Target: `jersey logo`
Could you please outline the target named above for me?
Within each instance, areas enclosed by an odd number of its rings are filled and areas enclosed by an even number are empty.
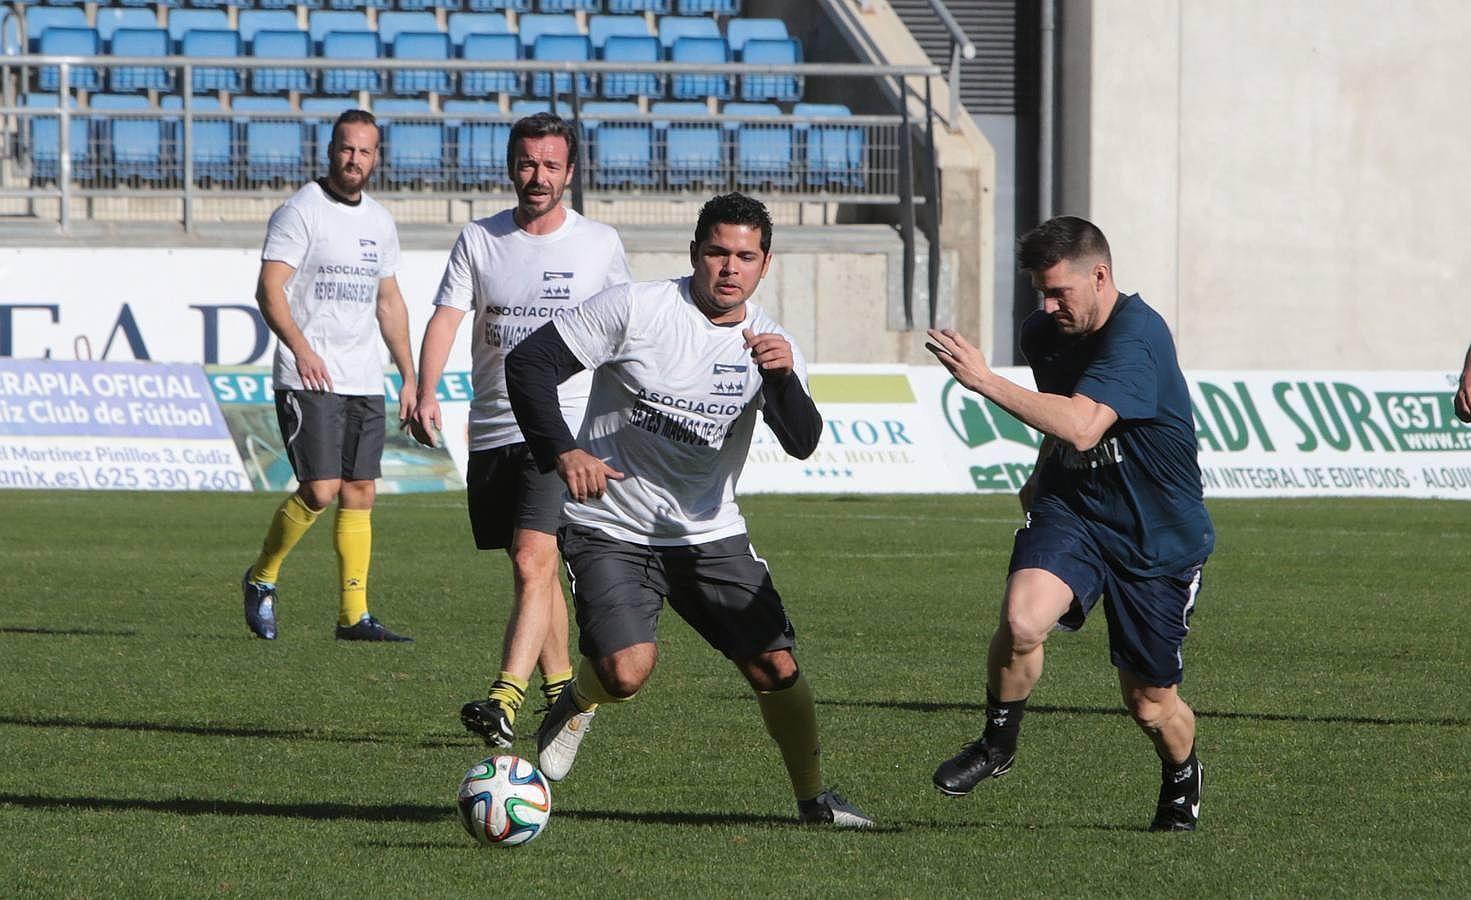
[[[572,292],[571,280],[575,277],[575,272],[557,271],[543,271],[542,277],[543,286],[540,294],[540,299],[570,300]]]
[[[366,238],[359,238],[358,242],[360,249],[361,261],[368,263],[377,263],[379,259],[376,241]]]
[[[749,366],[745,364],[714,363],[712,373],[714,380],[710,392],[712,396],[733,397],[740,397],[744,395],[745,389],[745,376]],[[721,378],[722,375],[738,377]]]

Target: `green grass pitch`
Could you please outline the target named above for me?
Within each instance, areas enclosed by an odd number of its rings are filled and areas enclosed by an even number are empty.
[[[770,563],[799,634],[798,655],[817,692],[828,779],[884,825],[876,834],[799,828],[778,755],[738,674],[671,613],[662,622],[659,669],[637,699],[602,713],[570,778],[556,786],[548,831],[523,849],[480,848],[461,832],[452,808],[456,781],[485,752],[458,725],[457,706],[482,692],[496,665],[511,583],[505,555],[474,552],[459,494],[382,497],[376,514],[371,606],[388,625],[416,636],[415,645],[336,645],[330,521],[320,524],[288,561],[281,583],[281,640],[256,641],[242,623],[238,583],[278,499],[264,495],[0,492],[0,892],[8,896],[280,896],[833,897],[1471,895],[1471,638],[1471,506],[1441,501],[1213,501],[1219,537],[1186,650],[1185,695],[1198,712],[1206,783],[1200,832],[1180,836],[1145,833],[1157,785],[1157,760],[1121,708],[1102,621],[1052,639],[1012,773],[957,801],[940,797],[928,783],[934,766],[980,729],[984,644],[994,625],[1017,508],[1010,497],[746,497],[754,545]]]

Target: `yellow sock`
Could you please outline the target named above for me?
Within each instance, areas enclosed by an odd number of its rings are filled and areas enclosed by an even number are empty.
[[[277,581],[281,565],[291,550],[306,533],[321,514],[309,508],[297,494],[293,493],[281,503],[274,514],[260,553],[252,569],[251,577],[254,581],[273,584]]]
[[[346,509],[339,507],[335,518],[334,545],[338,559],[341,588],[339,612],[339,624],[345,626],[356,624],[368,611],[367,586],[372,541],[371,510]]]
[[[541,690],[548,706],[554,704],[573,677],[573,671],[569,669],[558,673],[543,673],[543,681]]]
[[[597,675],[590,661],[584,657],[580,662],[577,674],[571,685],[573,699],[579,710],[585,712],[595,708],[602,703],[620,703],[632,699],[632,697],[617,697],[607,692]]]
[[[813,799],[822,791],[821,756],[813,692],[804,675],[799,673],[796,682],[786,689],[770,692],[755,692],[766,729],[778,745],[797,800]]]
[[[488,698],[499,701],[505,711],[508,723],[513,724],[517,713],[524,699],[528,684],[527,680],[522,679],[507,671],[502,670],[488,692]]]

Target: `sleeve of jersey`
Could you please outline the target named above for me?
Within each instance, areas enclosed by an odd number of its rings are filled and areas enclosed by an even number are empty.
[[[584,368],[549,321],[512,349],[505,362],[507,392],[515,418],[540,471],[547,472],[554,470],[557,456],[578,446],[561,413],[557,387],[561,383]]]
[[[385,246],[384,251],[381,255],[379,275],[380,280],[395,276],[401,266],[401,250],[396,225],[391,215],[385,212],[383,219],[385,226],[384,242]]]
[[[823,419],[813,400],[804,388],[801,378],[794,374],[784,378],[762,382],[763,417],[788,455],[798,459],[806,459],[816,450],[823,428]]]
[[[615,232],[613,238],[613,257],[610,263],[604,287],[610,287],[622,284],[626,284],[632,281],[631,272],[629,268],[624,247],[620,239]]]
[[[467,312],[473,309],[474,283],[473,268],[466,233],[462,232],[451,251],[434,300],[434,306],[447,306]]]
[[[288,204],[280,206],[269,219],[261,260],[281,262],[298,269],[305,258],[310,243],[305,219],[296,207]]]
[[[1080,377],[1073,391],[1111,408],[1123,420],[1139,420],[1153,418],[1157,411],[1157,368],[1153,351],[1141,334],[1112,336],[1099,347],[1099,351]]]

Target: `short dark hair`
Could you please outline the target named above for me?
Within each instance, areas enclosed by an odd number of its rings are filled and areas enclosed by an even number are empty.
[[[766,208],[761,202],[738,192],[734,192],[714,197],[703,205],[697,221],[694,237],[696,245],[708,238],[717,224],[743,225],[761,229],[760,247],[763,253],[769,253],[773,228],[770,216]]]
[[[331,134],[330,143],[333,148],[337,146],[339,131],[344,125],[353,124],[368,124],[374,126],[381,144],[382,133],[373,114],[365,110],[359,109],[350,109],[341,113],[335,120]]]
[[[1111,266],[1111,254],[1107,240],[1101,230],[1089,221],[1073,216],[1059,216],[1046,221],[1027,232],[1018,240],[1017,249],[1018,266],[1023,271],[1042,272],[1065,260],[1070,262],[1099,259]]]
[[[569,166],[575,166],[577,162],[578,141],[576,127],[570,122],[554,114],[547,112],[541,112],[519,119],[513,124],[508,140],[506,151],[506,162],[508,171],[514,169],[515,163],[514,155],[517,142],[525,138],[562,137],[567,145]]]

